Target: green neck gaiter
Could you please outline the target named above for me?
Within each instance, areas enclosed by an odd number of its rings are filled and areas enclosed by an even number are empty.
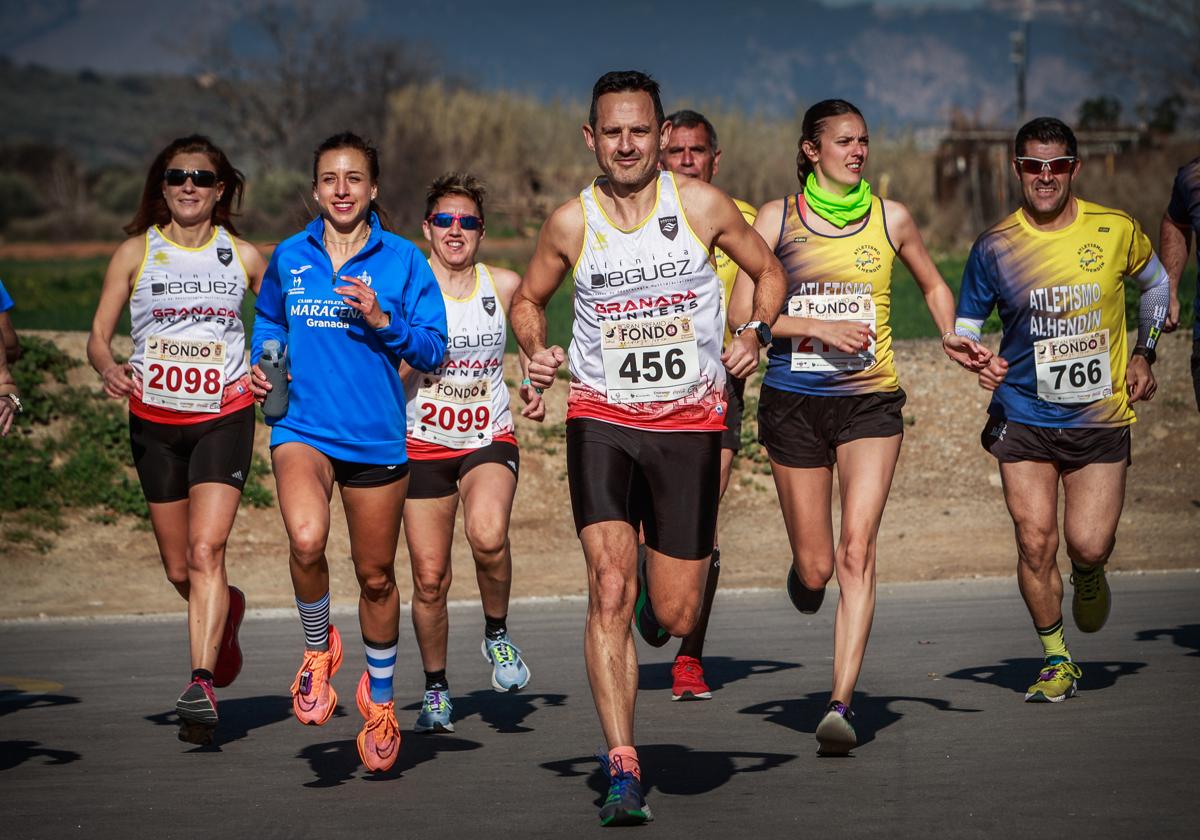
[[[820,216],[839,228],[843,228],[852,222],[861,219],[870,210],[872,195],[870,185],[865,179],[860,180],[857,186],[843,197],[825,190],[818,185],[814,174],[810,172],[805,182],[804,195],[807,205]]]

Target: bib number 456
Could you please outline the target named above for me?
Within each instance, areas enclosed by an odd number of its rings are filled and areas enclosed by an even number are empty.
[[[664,352],[659,350],[642,350],[627,353],[619,368],[619,373],[622,378],[636,384],[643,380],[650,383],[655,383],[663,380],[664,376],[669,380],[676,381],[683,379],[686,373],[686,365],[684,361],[682,349],[674,348]]]

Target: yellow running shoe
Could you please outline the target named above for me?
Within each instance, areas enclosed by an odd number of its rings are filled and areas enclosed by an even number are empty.
[[[1105,624],[1111,608],[1111,592],[1106,580],[1105,567],[1101,565],[1089,571],[1081,571],[1075,566],[1069,580],[1074,588],[1072,611],[1075,624],[1081,632],[1091,633],[1099,631]]]
[[[1058,703],[1075,696],[1077,692],[1077,682],[1082,676],[1080,668],[1071,660],[1056,656],[1047,658],[1036,682],[1029,687],[1025,695],[1025,702],[1041,702]]]
[[[340,667],[342,660],[342,646],[339,633],[334,626],[329,625],[328,651],[305,651],[303,662],[291,687],[295,717],[303,724],[324,725],[333,714],[337,705],[337,695],[330,681]]]
[[[397,757],[401,741],[401,737],[394,711],[394,702],[390,701],[380,704],[373,702],[370,697],[369,672],[364,672],[357,687],[356,698],[358,709],[365,719],[364,727],[357,737],[357,745],[360,758],[367,769],[371,771],[386,771],[392,767]]]

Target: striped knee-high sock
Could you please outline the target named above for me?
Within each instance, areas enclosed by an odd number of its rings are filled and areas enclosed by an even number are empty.
[[[296,597],[296,603],[300,616],[305,636],[305,649],[316,651],[328,651],[330,601],[330,593],[326,592],[323,597],[312,603],[305,603]]]
[[[372,642],[364,637],[364,641],[371,698],[372,702],[379,704],[391,701],[393,697],[393,677],[397,655],[398,639],[383,643]]]

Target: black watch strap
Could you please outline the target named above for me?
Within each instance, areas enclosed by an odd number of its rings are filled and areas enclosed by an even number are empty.
[[[1137,356],[1141,356],[1145,358],[1149,364],[1153,365],[1156,361],[1156,350],[1152,348],[1137,346],[1132,350],[1132,355]]]

